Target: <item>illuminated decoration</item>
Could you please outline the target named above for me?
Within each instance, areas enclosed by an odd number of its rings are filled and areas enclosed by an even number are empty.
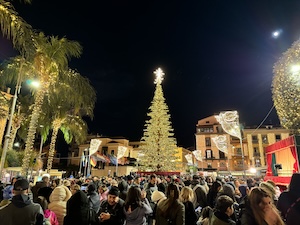
[[[185,157],[188,163],[188,165],[193,165],[193,155],[191,154],[186,154]]]
[[[123,146],[118,146],[117,159],[119,159],[123,157],[124,156],[127,149],[127,147]]]
[[[217,119],[217,120],[221,125],[225,132],[240,139],[241,139],[241,132],[240,130],[238,112],[236,111],[225,111],[227,112],[222,112],[218,115],[214,117]]]
[[[177,163],[177,156],[178,150],[176,144],[176,140],[174,137],[173,129],[171,125],[170,118],[169,110],[164,97],[161,83],[164,75],[163,71],[159,67],[154,73],[156,77],[155,81],[156,87],[153,99],[149,108],[150,112],[146,115],[150,118],[145,121],[145,126],[143,136],[141,139],[139,162],[139,169],[142,171],[175,171]]]
[[[127,149],[127,147],[123,146],[118,146],[118,150],[116,160],[116,165],[115,163],[116,167],[116,176],[118,173],[118,169],[119,159],[120,159],[124,156]]]
[[[161,68],[158,68],[158,69],[154,71],[155,76],[156,74],[156,80],[155,78],[154,84],[161,84],[164,78],[162,77],[165,75],[163,71],[162,72]]]
[[[298,40],[292,44],[292,45],[282,56],[274,65],[273,70],[272,93],[272,97],[274,104],[276,110],[281,124],[285,129],[290,129],[293,134],[299,134],[300,132],[300,72],[300,40]]]
[[[197,160],[202,162],[203,160],[202,155],[202,151],[200,150],[195,150],[192,152],[195,157]]]
[[[215,137],[212,137],[212,139],[214,142],[217,148],[221,151],[227,154],[228,154],[227,142],[227,138],[226,135],[219,135]]]
[[[217,119],[217,120],[221,125],[224,131],[230,135],[236,137],[240,139],[240,144],[242,156],[243,175],[244,176],[246,175],[244,158],[243,145],[242,141],[242,137],[240,128],[239,123],[239,119],[238,112],[236,111],[225,111],[227,112],[222,112],[218,115],[214,117]]]
[[[90,143],[89,154],[92,155],[97,152],[100,145],[101,145],[102,141],[98,139],[91,139]]]
[[[68,66],[68,59],[73,56],[79,57],[81,53],[81,47],[78,42],[73,41],[69,41],[65,38],[59,39],[56,37],[47,38],[41,34],[40,37],[41,43],[36,46],[37,50],[35,53],[32,65],[29,67],[33,70],[32,72],[38,77],[40,84],[40,88],[36,92],[35,97],[35,101],[33,105],[33,110],[31,116],[25,145],[24,156],[22,163],[21,175],[27,175],[29,168],[29,163],[33,150],[34,141],[40,115],[42,111],[41,108],[44,100],[51,87],[55,84],[59,75],[61,75],[61,69]]]

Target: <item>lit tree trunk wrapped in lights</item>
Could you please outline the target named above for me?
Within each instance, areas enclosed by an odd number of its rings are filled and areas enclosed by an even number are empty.
[[[47,171],[49,174],[51,167],[52,169],[52,164],[54,156],[55,150],[55,146],[58,133],[59,130],[63,121],[59,119],[55,119],[52,123],[53,130],[52,133],[51,140],[50,144],[49,153],[47,164]]]
[[[28,170],[32,153],[35,137],[36,130],[38,125],[38,121],[41,110],[41,107],[46,90],[46,88],[42,88],[37,91],[37,92],[34,105],[28,130],[27,137],[25,145],[24,156],[22,164],[22,169],[21,173],[24,175],[27,170]]]
[[[147,115],[151,118],[146,121],[144,132],[144,134],[141,140],[141,156],[139,159],[141,166],[141,170],[148,171],[172,171],[176,170],[177,159],[176,156],[177,151],[176,140],[174,137],[173,130],[171,126],[169,110],[164,97],[161,83],[164,75],[163,71],[159,68],[154,72],[156,76],[155,82],[156,88],[153,99],[149,108],[151,110]]]
[[[15,114],[14,116],[12,125],[10,138],[8,144],[8,148],[9,150],[13,149],[13,146],[16,136],[17,133],[19,128],[20,128],[22,123],[24,119],[24,116],[25,115],[17,113],[19,114]]]
[[[279,60],[275,63],[273,71],[274,75],[272,85],[273,102],[275,107],[281,124],[284,128],[289,129],[295,134],[300,134],[300,70],[300,40],[298,40],[287,50]]]

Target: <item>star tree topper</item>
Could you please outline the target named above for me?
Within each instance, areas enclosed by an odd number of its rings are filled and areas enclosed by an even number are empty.
[[[162,77],[165,75],[163,71],[162,72],[161,68],[158,68],[158,69],[154,71],[155,76],[156,74],[156,80],[155,78],[154,84],[161,84],[164,78]]]

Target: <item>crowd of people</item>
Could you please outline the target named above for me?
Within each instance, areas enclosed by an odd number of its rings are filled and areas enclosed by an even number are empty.
[[[154,174],[147,175],[132,174],[121,177],[113,177],[109,176],[101,177],[58,179],[50,179],[49,175],[44,175],[40,181],[33,184],[23,177],[14,177],[6,187],[0,185],[0,222],[5,221],[5,225],[126,225],[236,225],[295,225],[300,223],[297,219],[300,218],[300,173],[293,174],[289,187],[284,191],[280,190],[271,180],[263,181],[263,179],[204,176],[203,172],[198,175],[174,176],[158,176]]]

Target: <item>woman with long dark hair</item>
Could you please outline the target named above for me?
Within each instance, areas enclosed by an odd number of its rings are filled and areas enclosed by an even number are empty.
[[[156,225],[167,225],[171,224],[176,225],[185,225],[185,206],[180,202],[179,197],[179,189],[177,185],[172,183],[170,183],[167,188],[167,199],[163,200],[160,201],[157,206],[155,218],[156,218]]]
[[[124,206],[124,213],[126,217],[125,222],[126,220],[126,225],[147,225],[146,217],[148,214],[152,213],[152,210],[148,200],[146,197],[146,193],[145,192],[141,192],[140,188],[136,186],[131,186],[128,191]]]
[[[278,211],[273,203],[271,195],[263,188],[257,187],[256,187],[252,189],[248,198],[248,205],[245,209],[241,217],[241,225],[284,225],[284,223],[280,216],[279,212]]]

